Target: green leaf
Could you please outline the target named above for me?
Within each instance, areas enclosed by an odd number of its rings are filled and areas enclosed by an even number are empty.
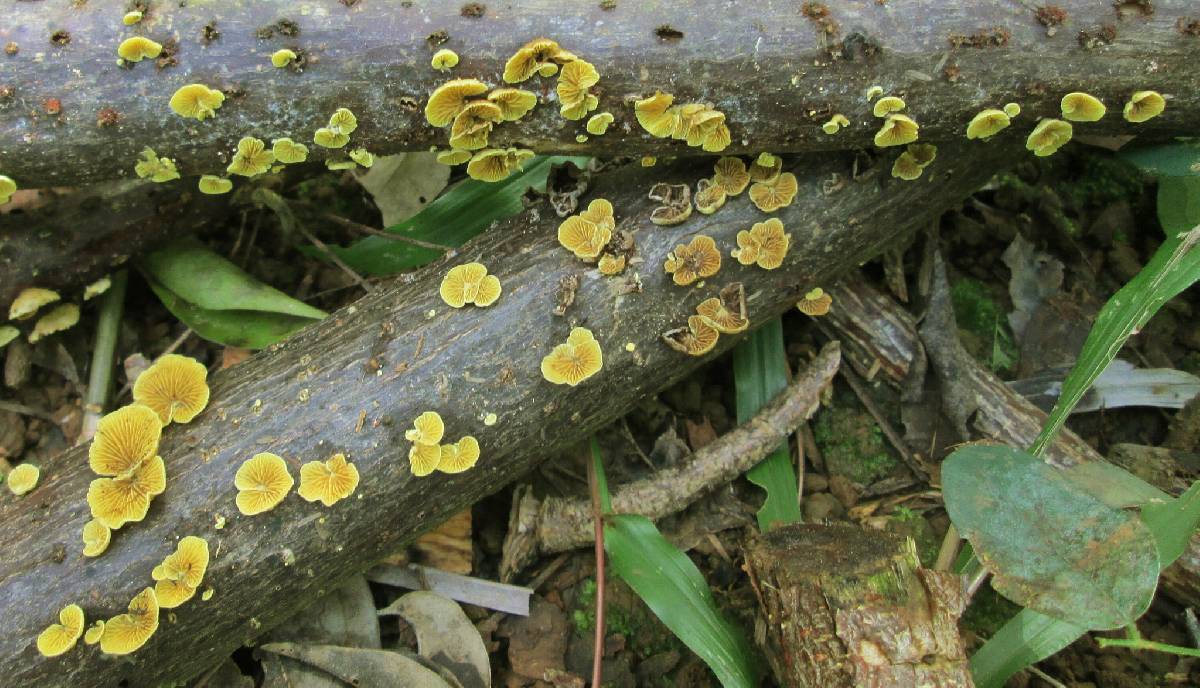
[[[1181,497],[1163,502],[1150,503],[1142,507],[1141,517],[1154,535],[1159,554],[1160,567],[1164,569],[1184,553],[1190,538],[1200,521],[1200,481],[1196,481]]]
[[[499,182],[489,183],[468,179],[459,183],[408,220],[390,227],[385,231],[449,247],[457,247],[479,234],[494,222],[515,215],[524,209],[522,198],[529,188],[544,190],[551,166],[569,161],[582,168],[589,158],[537,156],[526,162],[522,171]],[[413,269],[438,259],[441,254],[436,250],[372,236],[361,240],[347,247],[331,246],[331,250],[354,270],[365,275],[387,275]],[[308,247],[305,253],[320,258],[320,253]]]
[[[738,424],[747,422],[766,404],[788,385],[788,374],[781,320],[777,318],[754,331],[734,348],[733,359]],[[764,532],[775,526],[801,521],[796,478],[786,443],[745,474],[750,481],[766,490],[766,499],[757,514],[758,527]]]
[[[184,300],[151,280],[151,288],[170,312],[204,339],[225,345],[259,350],[282,340],[314,320],[290,315],[260,311],[212,310],[200,308]]]
[[[1158,583],[1159,561],[1152,533],[1135,513],[1108,505],[1075,485],[1056,469],[1019,450],[997,445],[969,445],[956,450],[941,466],[945,504],[952,521],[973,546],[976,555],[992,574],[991,587],[1011,600],[1042,613],[1092,629],[1119,628],[1133,622],[1148,608]]]
[[[1024,609],[1009,621],[970,658],[970,667],[976,688],[1001,688],[1013,674],[1062,650],[1087,632],[1086,628],[1053,618],[1030,609]]]
[[[1200,141],[1190,141],[1134,148],[1120,151],[1117,155],[1138,167],[1159,177],[1183,177],[1200,175]]]
[[[1200,224],[1200,176],[1184,177],[1163,178],[1159,181],[1156,205],[1159,221],[1168,236],[1187,231]]]

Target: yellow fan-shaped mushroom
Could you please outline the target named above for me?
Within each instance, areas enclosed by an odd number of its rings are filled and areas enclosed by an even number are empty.
[[[356,117],[353,112],[346,108],[340,107],[330,116],[327,127],[337,133],[348,135],[352,134],[357,128],[358,123]]]
[[[556,89],[560,104],[560,113],[568,120],[579,120],[598,105],[598,101],[588,90],[599,81],[599,73],[591,63],[581,60],[575,60],[562,67]]]
[[[750,181],[750,176],[744,161],[737,157],[722,157],[715,163],[713,182],[718,185],[730,196],[737,196],[745,190]]]
[[[193,588],[199,587],[206,573],[210,558],[209,546],[204,538],[190,535],[182,538],[174,551],[152,570],[152,578],[157,581],[166,580],[174,580],[181,581]]]
[[[255,515],[271,510],[281,502],[294,485],[294,480],[288,471],[286,462],[279,456],[269,453],[258,453],[241,465],[235,475],[235,485],[237,489],[236,504],[240,512],[245,515]]]
[[[440,462],[441,456],[441,447],[437,445],[413,444],[409,452],[410,472],[418,478],[432,474]]]
[[[485,149],[471,157],[466,169],[468,176],[474,179],[487,182],[496,182],[507,178],[513,171],[521,169],[523,162],[534,155],[532,151],[525,149],[507,148],[509,149]]]
[[[272,150],[267,148],[263,141],[254,137],[244,137],[238,141],[236,152],[227,168],[227,173],[250,177],[268,172],[275,159]]]
[[[500,106],[490,101],[480,100],[467,103],[455,117],[451,127],[450,143],[453,148],[464,150],[476,150],[486,147],[490,133],[495,123],[502,122],[502,110]]]
[[[1059,103],[1063,118],[1070,121],[1085,122],[1094,122],[1102,118],[1106,113],[1106,107],[1100,100],[1089,94],[1081,92],[1073,92],[1065,95]]]
[[[36,644],[39,651],[43,656],[52,657],[63,654],[74,647],[84,630],[85,620],[83,609],[75,604],[70,604],[59,611],[59,622],[52,624],[39,634]]]
[[[99,422],[89,450],[89,465],[92,471],[103,476],[117,476],[129,473],[155,456],[161,434],[162,426],[159,416],[152,408],[138,404],[122,407],[102,417]]]
[[[611,239],[612,230],[602,224],[584,219],[580,214],[566,218],[559,226],[557,234],[560,245],[569,250],[578,258],[590,261],[596,259]]]
[[[465,436],[453,444],[448,444],[440,447],[440,457],[437,469],[442,472],[454,474],[463,472],[473,467],[477,462],[480,456],[480,448],[477,440],[472,436]]]
[[[313,142],[321,147],[335,149],[344,147],[349,141],[349,135],[341,133],[326,127],[321,127],[314,132]]]
[[[324,462],[320,461],[308,462],[301,467],[298,494],[308,502],[319,501],[325,506],[330,506],[353,493],[359,482],[359,473],[355,465],[347,461],[344,454],[338,452]]]
[[[102,637],[105,624],[104,620],[96,620],[85,632],[83,636],[85,644],[90,645],[94,645],[98,643]]]
[[[832,296],[819,287],[806,293],[803,299],[797,303],[797,309],[810,316],[816,317],[824,315],[829,312],[832,302]]]
[[[488,94],[487,99],[498,106],[501,111],[501,118],[505,121],[517,121],[537,105],[537,96],[532,92],[526,90],[514,88],[498,88]]]
[[[460,150],[440,151],[436,157],[437,162],[449,166],[457,165],[468,162],[474,157],[470,151]]]
[[[793,173],[781,173],[772,181],[756,182],[750,186],[749,194],[750,198],[757,208],[765,212],[773,212],[779,209],[790,205],[798,191],[798,181]]]
[[[226,193],[232,190],[233,184],[231,180],[213,175],[202,175],[198,183],[198,190],[202,193],[212,195],[218,195]]]
[[[675,285],[685,286],[691,284],[697,280],[715,275],[719,271],[721,264],[721,255],[713,239],[705,235],[697,235],[686,245],[677,245],[664,262],[664,270],[671,275]]]
[[[635,102],[635,115],[640,125],[653,136],[661,138],[669,136],[674,131],[677,111],[672,110],[673,95],[657,91],[654,95]]]
[[[507,83],[520,83],[539,73],[543,76],[551,76],[557,72],[557,66],[577,59],[575,55],[562,49],[557,42],[547,38],[536,38],[523,45],[506,63],[502,79]]]
[[[134,171],[139,178],[148,179],[156,183],[162,183],[181,178],[173,160],[167,157],[158,157],[153,149],[145,147],[139,157],[139,161],[135,164]]]
[[[145,518],[152,498],[165,491],[166,483],[165,464],[160,456],[155,456],[126,475],[110,478],[99,478],[91,482],[87,494],[87,500],[93,518],[110,529],[119,529],[127,522],[139,522]]]
[[[204,365],[189,357],[175,354],[169,354],[162,357],[137,377],[133,387],[134,401],[151,409],[157,414],[163,426],[172,422],[189,423],[207,406],[210,392],[206,382],[207,370]]]
[[[1165,109],[1166,102],[1162,95],[1155,91],[1146,90],[1133,93],[1123,110],[1123,115],[1126,120],[1133,123],[1141,123],[1160,115]]]
[[[754,224],[749,231],[741,230],[736,237],[738,248],[730,253],[742,265],[756,264],[764,269],[770,270],[777,268],[781,265],[790,245],[790,234],[785,233],[783,223],[777,218],[770,218],[766,221]]]
[[[308,149],[305,145],[298,143],[287,137],[276,139],[272,141],[272,152],[276,161],[287,164],[292,164],[305,162],[307,158]]]
[[[92,519],[85,524],[82,533],[82,538],[84,545],[83,552],[84,556],[91,557],[99,556],[105,552],[111,541],[111,529],[98,520]]]
[[[585,127],[589,134],[596,135],[604,135],[609,127],[615,119],[611,112],[602,112],[594,115],[589,118]]]
[[[749,322],[747,315],[744,290],[744,286],[740,283],[734,283],[721,290],[718,297],[709,298],[697,305],[697,314],[711,327],[724,334],[733,334],[743,332],[748,328]]]
[[[566,342],[558,345],[542,359],[541,370],[543,377],[551,383],[575,386],[599,372],[603,365],[603,356],[601,347],[590,330],[580,327],[574,327],[569,335]]]
[[[21,291],[11,304],[9,311],[9,320],[23,320],[31,317],[43,306],[57,301],[61,298],[57,292],[47,289],[34,287],[30,287]]]
[[[130,601],[127,613],[110,618],[104,624],[100,640],[101,652],[113,655],[124,655],[132,653],[144,645],[155,632],[159,624],[159,604],[153,588],[147,587]]]
[[[694,315],[688,317],[688,326],[671,330],[663,334],[662,338],[667,345],[680,352],[693,356],[700,356],[706,354],[714,348],[719,338],[719,331],[705,320],[702,316]]]
[[[275,51],[270,57],[271,64],[277,68],[284,68],[291,64],[297,59],[298,55],[293,51],[289,49],[284,48]]]
[[[15,495],[20,496],[26,494],[35,488],[40,477],[40,470],[38,466],[30,463],[22,463],[12,469],[6,477],[5,482],[10,492]]]
[[[974,116],[966,130],[967,139],[987,139],[1009,126],[1011,122],[1009,115],[998,109],[985,109]]]
[[[487,85],[475,79],[456,79],[447,82],[438,87],[430,96],[425,108],[426,119],[432,126],[441,127],[450,124],[464,107],[468,98],[480,95],[487,91]]]
[[[901,98],[894,96],[887,96],[880,99],[874,103],[872,114],[876,117],[885,117],[890,114],[901,111],[907,106]]]
[[[445,429],[444,423],[440,415],[434,411],[427,411],[422,413],[414,420],[413,427],[405,432],[405,438],[415,444],[433,446],[441,442]]]
[[[598,259],[597,268],[601,275],[611,276],[619,274],[625,270],[626,264],[626,255],[613,256],[613,254],[605,253]]]
[[[202,84],[189,84],[179,88],[172,96],[169,102],[170,109],[180,116],[187,118],[194,118],[201,121],[214,115],[216,110],[220,108],[223,103],[225,97],[222,92]]]
[[[1068,122],[1055,119],[1042,119],[1028,137],[1026,144],[1027,149],[1033,151],[1036,156],[1043,157],[1051,155],[1068,142],[1073,137],[1073,126]]]
[[[124,39],[118,46],[117,53],[122,60],[135,63],[147,58],[151,59],[156,58],[161,54],[163,48],[161,44],[143,36],[135,36]]]
[[[694,202],[697,210],[703,214],[712,214],[725,205],[727,196],[724,187],[709,179],[701,179],[698,183],[697,192],[694,196]]]
[[[874,136],[874,142],[876,146],[881,147],[897,146],[907,144],[917,140],[919,133],[919,125],[914,120],[907,116],[898,114],[893,114],[888,117],[883,126]]]
[[[431,59],[431,64],[432,68],[438,71],[448,72],[459,63],[459,56],[452,50],[443,48],[434,53]]]
[[[492,305],[499,297],[502,291],[500,281],[496,276],[487,274],[487,269],[483,264],[475,262],[453,267],[447,272],[440,286],[439,293],[444,302],[455,308],[460,308],[468,304],[484,307]]]

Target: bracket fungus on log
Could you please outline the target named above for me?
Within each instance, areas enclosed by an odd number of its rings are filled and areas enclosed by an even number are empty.
[[[256,454],[239,467],[235,476],[235,485],[237,489],[236,504],[241,513],[248,516],[260,514],[270,510],[282,502],[295,483],[288,470],[286,462],[277,455],[265,452]]]
[[[159,358],[136,378],[132,392],[135,402],[154,411],[164,426],[173,423],[189,423],[208,405],[210,393],[207,383],[207,370],[205,366],[192,358],[176,354],[168,354]]]
[[[304,464],[300,471],[300,485],[297,491],[300,497],[311,502],[319,501],[325,506],[330,506],[352,494],[359,483],[359,473],[354,464],[348,462],[344,454],[338,453],[324,461],[314,461]]]

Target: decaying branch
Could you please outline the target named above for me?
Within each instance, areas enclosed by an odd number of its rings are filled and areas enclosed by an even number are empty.
[[[26,188],[128,177],[143,146],[175,159],[182,174],[223,173],[237,140],[250,134],[266,140],[284,136],[309,144],[312,160],[345,155],[313,145],[313,134],[339,106],[353,109],[360,121],[348,148],[363,146],[377,154],[447,146],[447,131],[427,125],[422,108],[433,89],[450,78],[476,78],[499,87],[505,61],[527,40],[547,35],[598,69],[599,108],[616,118],[606,134],[579,141],[585,125],[561,117],[553,78],[535,77],[522,85],[538,94],[542,103],[521,121],[497,126],[490,142],[540,151],[667,155],[696,153],[682,142],[651,138],[637,123],[630,102],[662,89],[679,101],[709,103],[725,114],[733,137],[727,152],[830,150],[869,146],[882,120],[873,117],[865,94],[872,85],[904,98],[924,141],[961,140],[974,113],[1015,101],[1023,112],[997,140],[1021,143],[1040,117],[1060,117],[1059,100],[1068,91],[1089,91],[1108,104],[1108,115],[1097,123],[1076,125],[1076,134],[1177,134],[1190,131],[1200,112],[1194,65],[1200,61],[1199,13],[1191,0],[1121,3],[1069,0],[1054,3],[1062,14],[1038,14],[1040,4],[950,0],[930,5],[900,2],[757,3],[697,0],[661,4],[529,1],[513,3],[410,2],[402,0],[299,4],[286,0],[153,3],[140,25],[122,27],[123,4],[9,2],[0,33],[0,152],[0,170]],[[202,82],[227,94],[215,117],[201,122],[174,116],[167,104],[177,87]],[[1120,111],[1131,92],[1153,88],[1170,99],[1165,114],[1140,126],[1124,122]],[[165,45],[164,55],[121,67],[115,51],[122,38],[142,35]],[[430,57],[440,46],[455,50],[462,61],[448,74],[431,69]],[[270,55],[283,47],[297,52],[300,60],[285,69],[272,68]],[[840,112],[850,125],[832,136],[820,126]]]
[[[964,143],[943,146],[925,182],[902,182],[880,169],[851,181],[853,154],[821,155],[789,164],[801,186],[794,203],[777,214],[793,238],[782,267],[768,271],[729,259],[737,231],[765,218],[743,194],[712,215],[695,214],[681,226],[653,227],[647,191],[654,182],[692,183],[711,173],[711,161],[646,168],[624,165],[594,176],[585,199],[607,197],[616,209],[617,230],[632,231],[638,260],[621,277],[604,277],[557,245],[558,218],[543,201],[504,222],[441,263],[381,285],[376,292],[213,378],[210,407],[191,424],[166,428],[159,450],[167,465],[168,491],[154,501],[147,519],[116,532],[110,549],[98,560],[81,557],[80,531],[89,517],[85,495],[91,476],[82,447],[43,464],[39,487],[23,498],[0,501],[0,551],[0,614],[9,622],[0,638],[0,673],[13,685],[156,685],[194,675],[295,612],[297,608],[461,509],[523,475],[540,457],[574,444],[627,409],[636,399],[670,385],[738,340],[726,335],[706,357],[684,356],[661,343],[660,333],[683,324],[699,302],[733,281],[744,283],[752,327],[790,308],[804,291],[865,260],[905,233],[922,226],[1015,159],[1001,147],[971,148]],[[119,614],[179,537],[191,534],[207,537],[213,556],[204,584],[215,588],[212,600],[188,602],[128,661],[108,661],[92,646],[51,659],[39,657],[33,640],[63,605],[79,603],[90,620]],[[344,451],[363,477],[354,497],[327,508],[291,496],[273,511],[251,518],[238,515],[232,477],[243,461],[261,450],[278,453],[293,466]],[[415,478],[408,469],[405,430],[420,412],[437,409],[446,420],[447,437],[476,436],[483,450],[479,465],[466,473]],[[576,387],[551,385],[539,374],[540,359],[575,326],[591,328],[605,353],[603,371]],[[438,297],[438,283],[450,264],[481,260],[503,282],[503,296],[488,309],[447,307]],[[699,232],[713,237],[724,256],[722,270],[699,287],[678,288],[661,269],[668,251]],[[570,275],[579,279],[573,305],[556,317],[560,283]],[[481,419],[492,412],[499,421],[489,427]],[[830,178],[846,182],[831,190]]]

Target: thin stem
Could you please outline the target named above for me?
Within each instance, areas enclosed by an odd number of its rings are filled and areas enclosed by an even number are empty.
[[[968,600],[972,598],[985,581],[990,573],[986,568],[980,566],[971,579],[967,587],[966,594]]]
[[[123,269],[113,274],[109,289],[103,294],[98,318],[88,383],[84,401],[84,416],[80,433],[77,439],[79,443],[87,442],[94,434],[98,423],[108,403],[112,389],[112,374],[128,280],[128,271]]]
[[[301,223],[297,222],[286,200],[277,194],[267,189],[261,188],[255,191],[252,198],[257,201],[262,203],[275,212],[285,232],[297,231],[307,239],[328,259],[352,279],[367,293],[373,293],[375,288],[343,261],[323,242],[305,228]]]
[[[596,439],[594,434],[590,441],[592,460],[588,462],[587,471],[595,538],[594,553],[596,565],[595,629],[593,653],[592,687],[597,688],[601,687],[603,653],[605,632],[605,554],[603,540],[603,524],[601,512],[601,501],[598,465],[601,460]]]
[[[960,549],[961,541],[957,528],[951,523],[948,528],[941,545],[935,566],[935,570],[942,571],[950,571]]]
[[[453,249],[453,247],[417,239],[394,232],[379,229],[365,225],[332,213],[322,213],[321,217],[353,231],[370,235],[444,253]]]
[[[1200,649],[1196,649],[1141,639],[1128,639],[1097,637],[1096,640],[1100,648],[1115,647],[1122,647],[1137,650],[1149,650],[1191,657],[1200,657]]]

